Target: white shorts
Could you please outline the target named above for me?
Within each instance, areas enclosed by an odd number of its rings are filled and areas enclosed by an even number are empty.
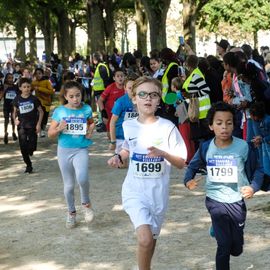
[[[160,233],[161,227],[163,223],[165,217],[165,213],[159,214],[158,215],[154,213],[154,208],[149,204],[151,203],[141,201],[140,198],[129,198],[123,199],[123,205],[124,209],[129,216],[134,226],[135,230],[140,226],[143,225],[149,225],[152,233],[155,237],[159,235]]]

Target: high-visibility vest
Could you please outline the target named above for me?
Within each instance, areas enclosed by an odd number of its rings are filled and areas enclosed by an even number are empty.
[[[171,63],[170,63],[165,72],[164,73],[164,74],[161,81],[162,83],[162,99],[165,103],[165,98],[167,94],[169,87],[169,81],[167,75],[172,66],[177,65],[178,67],[178,64],[174,62],[173,62]]]
[[[209,95],[205,95],[201,97],[198,97],[199,101],[199,119],[203,119],[206,118],[208,110],[210,109],[211,105],[211,103]],[[193,70],[193,71],[185,81],[183,85],[183,89],[188,93],[188,88],[194,74],[196,74],[205,79],[204,75],[202,73],[199,69],[200,68],[197,68]],[[189,102],[189,100],[186,101]]]
[[[99,68],[100,66],[104,66],[105,67],[107,71],[108,77],[110,76],[110,73],[108,68],[106,64],[102,63],[99,63],[96,68],[94,75],[93,82],[93,88],[92,86],[93,91],[103,91],[105,88],[103,80],[100,75]]]

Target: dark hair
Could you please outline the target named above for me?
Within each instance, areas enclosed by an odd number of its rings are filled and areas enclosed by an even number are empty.
[[[262,119],[264,117],[265,113],[265,106],[263,102],[256,102],[252,104],[251,105],[249,110],[250,114],[250,115],[258,117],[260,119]]]
[[[238,65],[240,61],[239,60],[238,54],[237,56],[234,52],[228,52],[224,54],[223,59],[224,63],[228,65],[233,68],[237,68]]]
[[[207,114],[207,116],[208,124],[211,125],[213,124],[213,120],[216,112],[220,112],[218,111],[225,112],[230,112],[233,116],[233,122],[235,126],[235,111],[234,107],[229,104],[222,101],[220,101],[213,104],[212,105]]]
[[[117,72],[122,72],[123,74],[123,70],[122,69],[118,67],[119,68],[115,68],[115,70],[113,72],[113,78]]]
[[[22,85],[22,84],[26,83],[31,85],[31,79],[25,77],[21,77],[19,80],[18,85],[20,88]]]
[[[44,74],[44,70],[41,68],[36,68],[34,72],[34,76],[38,70],[39,71],[43,74]]]
[[[197,56],[195,55],[189,55],[186,60],[186,62],[187,66],[192,68],[194,69],[198,67],[199,60]]]
[[[76,81],[69,81],[65,82],[60,92],[59,97],[60,102],[62,105],[67,104],[67,100],[65,99],[65,95],[66,95],[68,90],[72,88],[76,88],[80,90],[80,91],[82,95],[83,91],[81,84]]]
[[[68,81],[75,80],[75,74],[73,72],[69,71],[64,75],[64,78],[63,76],[64,81]]]
[[[8,76],[12,76],[13,78],[13,74],[11,73],[6,73],[5,77],[4,78],[4,82],[6,85],[7,81]]]

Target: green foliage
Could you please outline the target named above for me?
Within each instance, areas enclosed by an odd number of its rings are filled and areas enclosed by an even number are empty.
[[[206,27],[210,31],[216,31],[220,22],[223,21],[228,23],[231,25],[237,25],[242,31],[251,32],[256,32],[259,30],[265,30],[269,29],[270,25],[269,15],[270,13],[270,4],[269,0],[226,0],[227,1],[219,0],[213,0],[206,4],[202,10],[199,23],[200,28]]]

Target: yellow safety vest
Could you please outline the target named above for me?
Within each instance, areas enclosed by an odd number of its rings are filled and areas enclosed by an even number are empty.
[[[206,118],[208,110],[210,109],[211,105],[210,99],[209,95],[204,95],[206,96],[198,97],[199,101],[199,119],[203,119]],[[199,69],[200,68],[197,68],[193,70],[193,71],[185,81],[183,85],[183,89],[188,93],[188,88],[194,74],[196,74],[205,79],[204,75],[202,73]],[[189,102],[189,100],[186,101]]]
[[[172,66],[177,65],[178,67],[178,64],[174,62],[170,63],[163,75],[162,78],[161,83],[162,81],[162,99],[165,103],[165,98],[167,94],[169,87],[169,81],[167,75]]]
[[[105,67],[107,71],[108,77],[110,76],[110,73],[108,68],[106,64],[102,63],[99,63],[97,66],[97,67],[94,74],[93,83],[93,88],[92,86],[93,91],[103,91],[105,88],[103,80],[100,75],[99,68],[100,66],[104,66]]]

